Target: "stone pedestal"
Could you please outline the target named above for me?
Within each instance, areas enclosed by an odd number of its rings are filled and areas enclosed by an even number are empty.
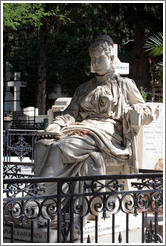
[[[16,227],[14,230],[14,243],[25,243],[30,242],[31,234],[31,229],[29,228]],[[39,229],[35,229],[34,234],[34,243],[42,243],[47,242],[47,232],[46,228],[37,228]],[[4,239],[4,243],[6,243],[10,242],[10,237],[11,227],[9,226],[4,226],[3,229]],[[52,242],[52,243],[57,241],[57,230],[50,230],[50,234],[51,238],[50,237],[50,242]]]
[[[141,219],[142,217],[140,213],[136,218],[133,214],[129,214],[129,243],[141,243]],[[106,218],[105,220],[103,219],[99,219],[98,224],[98,242],[101,243],[111,243],[112,241],[112,218]],[[126,214],[121,212],[119,212],[119,213],[115,215],[115,243],[119,243],[118,242],[119,233],[121,233],[122,239],[122,243],[126,243]],[[17,243],[26,243],[30,241],[30,230],[31,229],[27,228],[16,227],[14,230],[14,242]],[[93,220],[88,220],[84,227],[83,232],[83,242],[86,243],[89,235],[92,244],[95,242],[95,221]],[[34,230],[34,243],[45,243],[47,240],[47,229],[45,228],[39,228]],[[3,230],[4,232],[4,243],[11,242],[9,241],[10,233],[11,229],[10,226],[4,226]],[[57,230],[55,229],[50,229],[50,243],[56,243],[57,241]],[[74,236],[75,240],[74,243],[80,243],[80,240],[77,235]]]
[[[141,242],[141,219],[142,217],[140,213],[136,218],[133,214],[129,214],[129,243],[136,243],[140,244]],[[108,218],[104,220],[100,219],[98,223],[98,235],[99,235],[98,239],[98,243],[109,243],[109,245],[112,241],[112,218]],[[119,233],[121,233],[122,239],[122,243],[126,243],[126,214],[121,212],[119,212],[119,213],[115,215],[115,243],[119,243],[118,242]],[[86,244],[88,235],[90,236],[91,243],[95,243],[95,239],[94,235],[95,231],[95,221],[88,221],[90,222],[86,224],[84,228],[84,244],[85,242]]]

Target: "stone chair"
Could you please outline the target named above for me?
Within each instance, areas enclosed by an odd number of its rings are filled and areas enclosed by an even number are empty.
[[[65,97],[63,98],[59,98],[55,100],[54,104],[51,109],[49,109],[47,113],[48,115],[48,125],[52,124],[53,123],[54,115],[55,112],[60,112],[67,108],[67,107],[70,103],[72,98],[70,97]]]

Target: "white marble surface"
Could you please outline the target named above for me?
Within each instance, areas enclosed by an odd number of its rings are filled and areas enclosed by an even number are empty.
[[[100,244],[107,243],[111,243],[112,241],[112,218],[109,218],[104,220],[100,219],[98,223],[98,241]],[[140,243],[141,241],[141,214],[135,217],[132,213],[129,216],[129,243]],[[119,232],[121,232],[122,236],[122,243],[126,243],[126,216],[124,213],[120,212],[115,216],[115,243],[119,242],[118,241]],[[84,229],[84,243],[86,243],[88,235],[90,236],[91,242],[92,243],[94,243],[95,237],[94,238],[95,230],[95,222],[92,220],[90,220],[85,224]],[[30,230],[29,228],[15,228],[14,236],[15,240],[21,239],[22,242],[26,242],[29,240]],[[44,243],[46,240],[47,231],[43,228],[38,228],[40,229],[35,229],[34,236],[34,242],[38,243],[36,242]],[[57,230],[52,230],[51,228],[50,233],[50,242],[52,243],[56,243],[57,241]],[[4,226],[4,233],[5,241],[3,242],[7,242],[9,237],[10,229],[8,226]],[[80,239],[76,239],[76,236],[75,238],[75,243],[80,243]]]
[[[155,165],[161,157],[162,158],[163,158],[164,152],[164,127],[163,104],[161,103],[148,103],[148,105],[152,108],[154,117],[154,120],[148,125],[146,125],[142,126],[138,136],[138,159],[140,164],[140,168],[147,169],[154,169]]]

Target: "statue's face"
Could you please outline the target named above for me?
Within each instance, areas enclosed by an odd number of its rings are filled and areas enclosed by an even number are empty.
[[[103,49],[93,49],[95,50],[91,51],[90,55],[91,59],[91,71],[92,73],[96,73],[100,75],[103,75],[109,72],[111,68],[111,61],[110,57],[108,57]]]

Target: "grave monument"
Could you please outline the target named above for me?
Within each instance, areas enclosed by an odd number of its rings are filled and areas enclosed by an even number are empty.
[[[114,45],[112,40],[107,34],[100,37],[90,46],[89,51],[91,59],[91,71],[96,77],[87,82],[82,84],[77,88],[69,105],[61,114],[58,111],[53,121],[42,134],[45,135],[52,135],[52,139],[43,138],[35,144],[35,161],[36,165],[34,171],[35,175],[39,177],[54,177],[73,176],[78,175],[82,176],[91,175],[101,175],[106,174],[106,166],[109,161],[110,165],[118,168],[121,165],[125,165],[125,170],[122,170],[122,173],[133,173],[138,172],[137,137],[141,125],[147,125],[152,122],[153,118],[151,108],[145,102],[135,84],[131,79],[119,76],[119,73],[124,66],[125,68],[123,74],[128,72],[128,65],[121,63],[117,57],[117,49],[113,50]],[[53,187],[48,191],[51,196],[57,188]],[[116,61],[115,68],[114,67],[114,57]]]
[[[26,87],[27,86],[27,82],[23,81],[20,81],[21,73],[19,72],[15,72],[14,75],[14,81],[11,81],[7,82],[7,86],[10,87],[14,87],[14,111],[22,111],[21,107],[20,106],[20,95],[21,89],[22,87]]]
[[[10,80],[11,72],[8,72],[6,78],[9,81],[5,82],[6,92],[5,91],[4,106],[4,128],[5,130],[12,127],[14,121],[21,120],[22,120],[26,121],[27,117],[23,114],[22,109],[20,106],[20,96],[21,88],[27,86],[27,82],[23,81],[20,81],[21,73],[19,72],[15,72],[14,75],[14,79],[15,80],[11,81]],[[13,95],[10,91],[10,88],[14,87],[14,97]]]
[[[117,48],[113,50],[114,45],[112,39],[106,35],[102,35],[91,45],[89,51],[91,59],[91,72],[95,74],[95,78],[79,86],[74,94],[69,106],[65,110],[60,113],[58,112],[53,121],[41,135],[43,136],[52,135],[52,139],[43,138],[35,144],[35,165],[34,172],[37,177],[58,177],[71,176],[102,175],[106,174],[106,166],[109,161],[110,165],[119,168],[120,165],[125,165],[125,169],[121,173],[138,173],[137,138],[139,130],[142,125],[147,125],[151,123],[153,119],[151,108],[145,103],[141,95],[134,82],[130,79],[119,76],[119,74],[128,74],[128,64],[122,63],[117,59]],[[47,195],[54,195],[58,188],[52,184],[45,191]],[[74,187],[75,191],[81,192],[82,187]],[[77,216],[74,226],[78,231],[79,223],[77,226]],[[66,203],[66,209],[68,209],[70,204]],[[83,230],[89,230],[87,225]],[[41,233],[44,235],[44,228]],[[39,227],[35,232],[40,229]]]
[[[63,95],[61,89],[61,85],[57,84],[55,87],[56,91],[56,93],[54,92],[49,95],[50,100],[51,99],[55,99],[55,102],[51,109],[48,110],[48,124],[54,123],[53,122],[54,116],[54,112],[58,112],[63,111],[67,108],[70,103],[72,98],[70,97],[65,97],[64,93]],[[115,74],[118,75],[125,75],[129,74],[129,63],[121,62],[118,57],[118,45],[116,44],[115,43],[112,49],[113,63],[114,68],[115,70]]]
[[[20,103],[21,88],[23,88],[27,87],[27,82],[23,81],[20,80],[21,76],[21,72],[15,72],[14,75],[14,79],[15,80],[11,81],[10,80],[9,72],[5,78],[9,80],[6,84],[6,88],[5,99],[5,105],[4,105],[6,116],[5,114],[4,123],[4,128],[5,130],[12,127],[14,122],[20,121],[19,122],[19,123],[23,122],[24,125],[33,126],[35,122],[36,123],[40,124],[47,120],[47,115],[38,115],[38,108],[32,107],[27,107],[22,109]],[[13,95],[9,90],[10,88],[14,88],[14,97]],[[8,113],[12,113],[9,116]],[[10,103],[9,101],[10,98]]]
[[[164,149],[164,130],[163,109],[163,103],[147,103],[151,108],[153,112],[153,115],[154,119],[149,125],[141,126],[138,136],[138,156],[139,164],[140,168],[145,169],[154,169],[156,168],[162,170],[163,169],[162,165],[163,161]],[[157,163],[161,163],[160,167],[158,168],[157,167]]]
[[[8,88],[13,87],[14,89],[14,96],[11,98],[13,98],[13,102],[11,102],[13,105],[13,110],[11,111],[12,113],[12,118],[10,120],[14,121],[19,119],[20,120],[26,121],[27,118],[25,114],[23,114],[22,109],[20,105],[20,98],[21,88],[25,87],[27,86],[27,82],[23,81],[20,80],[21,74],[20,72],[14,72],[14,80],[12,81],[8,81],[6,84]],[[10,122],[9,125],[11,124]],[[8,125],[7,128],[9,127]]]

